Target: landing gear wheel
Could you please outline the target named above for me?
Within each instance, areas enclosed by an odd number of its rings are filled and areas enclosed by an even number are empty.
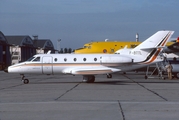
[[[146,79],[149,77],[145,76],[145,80]]]
[[[29,80],[27,78],[26,80],[24,74],[20,74],[23,82],[24,84],[28,84],[29,82]]]
[[[95,76],[93,75],[84,75],[83,78],[83,82],[90,83],[94,83],[95,79]]]
[[[27,79],[25,79],[23,80],[24,84],[28,84],[29,82],[29,80]]]

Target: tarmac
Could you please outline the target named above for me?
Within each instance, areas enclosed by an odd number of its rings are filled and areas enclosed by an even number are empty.
[[[107,78],[106,79],[106,75],[97,75],[95,83],[82,83],[82,76],[62,75],[32,75],[28,74],[24,76],[30,80],[29,84],[23,84],[19,74],[12,74],[4,73],[2,70],[0,73],[0,120],[175,120],[179,119],[179,79],[168,80],[168,79],[163,80],[158,78],[144,79],[144,73],[136,73],[132,72],[125,74],[114,74],[111,79]]]

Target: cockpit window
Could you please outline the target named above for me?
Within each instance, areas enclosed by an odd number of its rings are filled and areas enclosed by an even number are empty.
[[[30,61],[34,59],[36,57],[32,57],[27,60],[28,61]]]
[[[33,61],[34,62],[39,62],[40,61],[40,57],[36,57]]]

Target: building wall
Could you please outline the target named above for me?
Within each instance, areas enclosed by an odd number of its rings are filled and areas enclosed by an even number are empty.
[[[4,70],[6,68],[10,65],[11,65],[11,59],[10,55],[9,46],[7,41],[3,33],[0,31],[0,70]]]

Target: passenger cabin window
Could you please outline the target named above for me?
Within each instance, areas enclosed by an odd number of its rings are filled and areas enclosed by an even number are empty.
[[[114,53],[114,49],[111,49],[111,53]]]
[[[86,58],[83,58],[83,61],[86,61]]]
[[[55,58],[54,61],[57,62],[57,58]]]
[[[31,62],[40,62],[40,57],[36,57],[38,58],[36,58]]]

